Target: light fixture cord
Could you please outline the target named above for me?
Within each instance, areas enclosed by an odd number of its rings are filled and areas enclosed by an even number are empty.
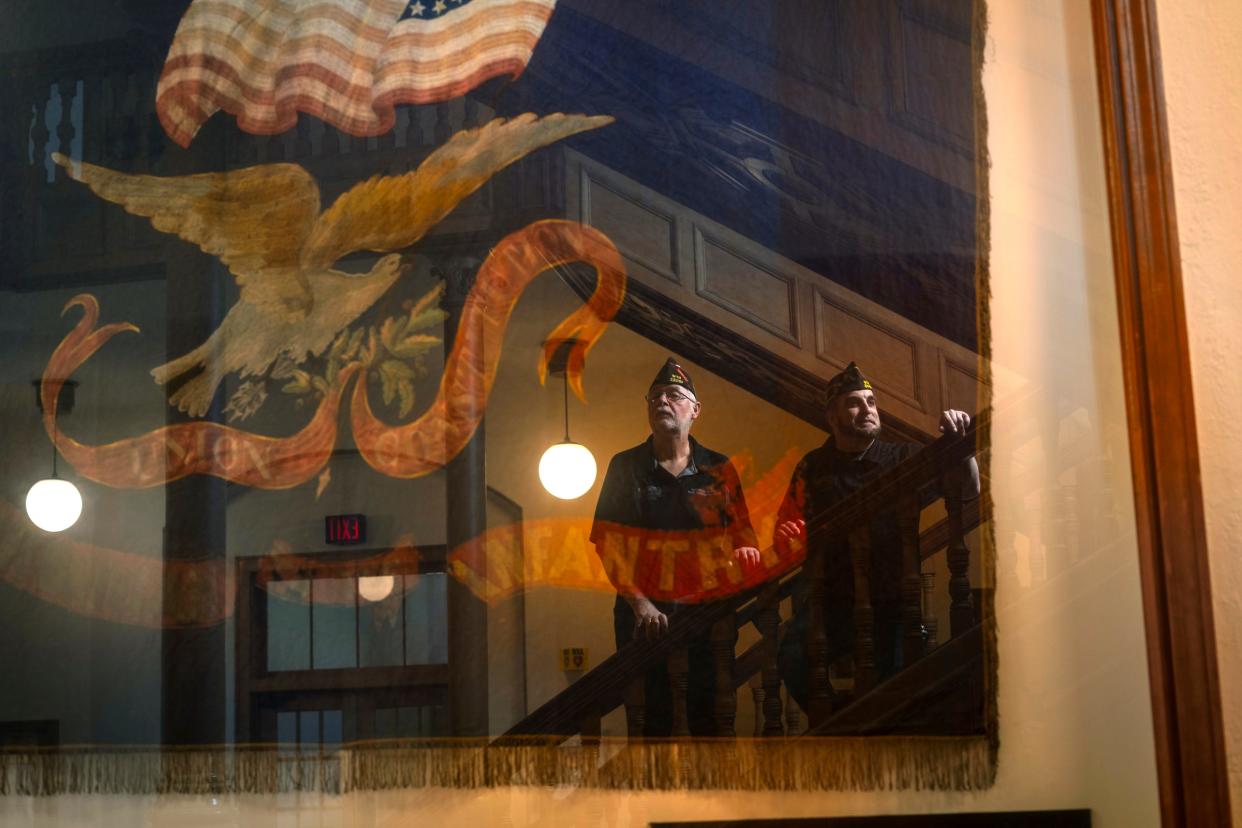
[[[571,442],[569,431],[568,404],[568,392],[567,369],[563,375],[564,401],[565,435],[564,442],[567,443]]]
[[[57,462],[58,449],[56,439],[58,433],[53,420],[52,436],[53,459],[52,468],[52,479],[58,479]]]

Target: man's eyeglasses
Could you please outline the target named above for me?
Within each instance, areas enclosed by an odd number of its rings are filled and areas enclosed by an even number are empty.
[[[690,400],[691,398],[676,391],[664,391],[657,394],[649,394],[644,398],[649,405],[657,404],[661,399],[665,399],[670,405],[675,405],[683,401]]]

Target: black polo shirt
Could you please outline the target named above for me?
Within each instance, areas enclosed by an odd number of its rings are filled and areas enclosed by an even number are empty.
[[[811,549],[827,549],[826,587],[830,604],[842,612],[853,606],[853,571],[847,544],[843,538],[822,537],[813,527],[817,517],[829,516],[835,506],[885,472],[916,454],[923,446],[911,443],[895,443],[877,440],[860,455],[838,451],[830,439],[820,447],[806,454],[793,474],[780,514],[780,521],[800,516],[807,521],[809,532],[808,543]],[[871,523],[872,564],[870,578],[873,606],[892,606],[900,603],[901,581],[901,544],[894,508],[882,510]],[[938,488],[930,485],[920,493],[920,505],[924,507],[939,496]]]
[[[609,524],[640,531],[646,544],[658,543],[664,532],[672,540],[684,537],[684,532],[716,528],[728,533],[733,548],[758,545],[751,525],[737,472],[726,456],[706,448],[692,438],[689,464],[676,478],[659,465],[653,450],[653,437],[646,441],[614,456],[608,466],[595,514],[590,539],[599,548]]]

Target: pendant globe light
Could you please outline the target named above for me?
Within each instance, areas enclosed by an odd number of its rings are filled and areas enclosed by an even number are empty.
[[[55,441],[56,431],[52,432],[52,476],[38,481],[27,492],[25,504],[28,517],[37,527],[49,533],[61,532],[73,526],[81,515],[83,503],[80,492],[72,482],[59,478],[57,468],[58,449]],[[66,382],[62,387],[58,407],[63,414],[72,410],[74,382]],[[42,412],[40,381],[35,381],[36,399]]]
[[[376,603],[385,600],[392,594],[395,584],[395,577],[391,575],[377,575],[373,576],[362,576],[358,578],[357,585],[360,597],[370,602]]]
[[[576,499],[588,492],[596,480],[597,466],[594,456],[585,446],[575,442],[570,438],[568,407],[567,357],[576,340],[566,340],[560,344],[549,365],[549,374],[560,374],[563,380],[564,418],[565,425],[564,440],[549,447],[543,454],[539,462],[538,472],[541,483],[548,492],[559,499],[568,500]]]

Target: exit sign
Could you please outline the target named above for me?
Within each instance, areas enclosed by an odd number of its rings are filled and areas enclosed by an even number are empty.
[[[335,545],[349,545],[366,543],[366,518],[364,514],[349,514],[345,515],[325,516],[325,543]]]

